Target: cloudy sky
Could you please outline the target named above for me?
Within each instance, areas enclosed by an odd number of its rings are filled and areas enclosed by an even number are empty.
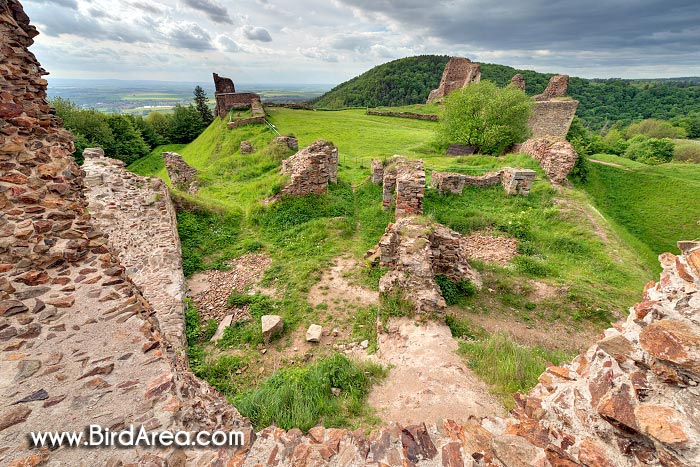
[[[472,60],[585,77],[671,77],[700,75],[700,6],[697,0],[612,0],[591,2],[574,0],[229,0],[22,0],[27,12],[41,33],[32,49],[54,78],[156,79],[178,81],[210,81],[212,70],[242,83],[339,83],[388,60],[419,54],[442,54],[466,56]]]

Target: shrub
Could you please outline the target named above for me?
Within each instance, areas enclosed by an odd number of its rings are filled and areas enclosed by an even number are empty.
[[[447,305],[453,305],[461,302],[463,298],[475,295],[477,290],[473,283],[469,281],[462,280],[458,282],[454,282],[444,275],[436,275],[435,280],[439,287]]]
[[[500,88],[488,81],[481,81],[451,93],[445,100],[445,106],[438,130],[439,138],[445,142],[472,145],[479,153],[498,155],[514,143],[523,141],[528,135],[527,123],[531,112],[531,100],[523,91],[511,86]]]
[[[625,131],[628,138],[631,138],[637,135],[643,135],[652,138],[660,139],[665,138],[685,138],[687,135],[686,131],[682,128],[677,127],[666,121],[655,119],[647,119],[640,122],[634,123],[627,127]]]
[[[624,153],[624,157],[641,162],[649,164],[657,164],[667,162],[673,159],[674,144],[670,139],[666,138],[663,139],[649,138],[643,135],[638,135],[628,140],[629,144]]]
[[[700,163],[700,143],[696,142],[687,142],[682,143],[675,144],[673,159],[678,161]]]

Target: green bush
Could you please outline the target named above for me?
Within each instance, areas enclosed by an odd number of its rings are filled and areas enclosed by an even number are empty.
[[[689,162],[700,163],[700,142],[685,142],[683,143],[678,143],[675,145],[673,158],[678,161],[685,162]]]
[[[531,99],[522,91],[512,86],[500,88],[488,81],[481,81],[470,85],[452,93],[445,98],[445,106],[438,130],[439,137],[443,142],[473,145],[479,153],[498,155],[514,143],[522,142],[527,138],[529,131],[527,124],[532,104]]]
[[[631,138],[637,135],[643,135],[650,138],[663,139],[663,138],[680,139],[688,137],[686,131],[682,128],[675,126],[671,123],[663,120],[653,119],[647,119],[640,122],[633,123],[626,128],[625,132],[628,138]]]
[[[469,297],[475,295],[477,290],[473,283],[469,281],[462,280],[456,283],[452,281],[447,277],[443,275],[435,275],[435,280],[439,287],[447,305],[453,305],[461,302],[465,297]]]
[[[674,153],[674,143],[668,138],[661,139],[649,138],[643,135],[636,135],[628,141],[629,144],[624,153],[624,157],[651,165],[654,165],[671,161]]]

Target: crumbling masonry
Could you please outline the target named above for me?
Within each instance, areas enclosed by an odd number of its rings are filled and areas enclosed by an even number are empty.
[[[180,190],[185,191],[191,194],[196,194],[199,190],[197,178],[197,170],[186,163],[180,154],[173,152],[163,152],[162,155],[168,175],[173,186]]]
[[[429,104],[441,100],[455,90],[460,89],[474,83],[479,82],[481,78],[480,65],[472,62],[468,58],[460,57],[452,57],[445,66],[439,87],[430,92],[427,102]]]
[[[490,172],[480,176],[470,176],[458,173],[433,171],[431,175],[431,186],[441,193],[461,194],[465,186],[473,186],[482,188],[501,184],[508,195],[519,195],[526,196],[528,195],[537,172],[527,169],[517,169],[506,167],[496,172]]]
[[[329,183],[337,184],[338,156],[338,150],[335,146],[320,139],[283,162],[281,173],[290,177],[289,183],[280,192],[287,195],[300,196],[311,194],[322,194],[327,191]]]
[[[402,217],[423,214],[423,202],[425,187],[425,173],[422,160],[408,159],[398,156],[392,156],[383,168],[383,194],[382,205],[383,209],[388,209],[395,202],[395,217],[398,219]],[[380,165],[374,163],[373,167],[378,170]],[[373,175],[373,179],[378,177]]]
[[[235,87],[233,81],[229,78],[222,77],[213,72],[213,76],[215,87],[215,97],[216,103],[215,114],[223,120],[231,110],[236,109],[240,110],[254,107],[256,102],[260,105],[260,95],[253,93],[239,93],[235,92]],[[253,117],[259,116],[254,113]],[[261,105],[258,106],[262,109]]]

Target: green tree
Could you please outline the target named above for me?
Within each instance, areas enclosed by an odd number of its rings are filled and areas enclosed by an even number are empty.
[[[106,155],[123,161],[128,165],[140,158],[148,155],[149,149],[140,132],[134,126],[129,118],[124,115],[114,114],[107,117],[107,122],[114,136],[114,143],[110,146],[104,147]]]
[[[167,144],[170,140],[170,117],[159,112],[150,112],[145,120],[154,130],[159,136],[162,144]]]
[[[151,150],[152,149],[159,145],[163,144],[163,139],[160,135],[155,129],[147,120],[140,116],[127,115],[136,129],[141,132],[142,137]]]
[[[624,157],[641,162],[653,165],[668,162],[672,160],[674,153],[674,143],[668,138],[659,139],[655,138],[649,138],[643,135],[636,135],[628,141],[629,144],[624,153]]]
[[[191,142],[202,132],[205,126],[200,114],[193,105],[185,106],[177,104],[172,115],[169,117],[170,127],[170,140],[174,143],[178,143],[182,144]]]
[[[103,147],[107,152],[107,149],[113,147],[115,143],[114,135],[107,121],[107,117],[103,114],[98,112],[93,109],[81,109],[68,100],[59,97],[52,100],[51,104],[56,110],[56,115],[64,120],[64,127],[73,133],[75,140],[75,149],[74,156],[77,162],[81,164],[83,160],[82,153],[86,147]]]
[[[206,94],[203,88],[199,85],[194,89],[195,102],[195,106],[203,121],[207,127],[214,119],[213,114],[208,104],[208,99]]]
[[[525,140],[530,132],[527,125],[532,105],[531,99],[522,91],[512,86],[500,88],[488,81],[482,81],[470,85],[447,96],[442,117],[438,131],[439,138],[445,143],[454,143],[474,146],[479,153],[498,155],[511,145]]]
[[[628,138],[631,138],[637,135],[643,135],[652,138],[660,139],[661,138],[685,138],[687,135],[686,131],[682,128],[674,126],[669,122],[652,118],[631,124],[625,131]]]

